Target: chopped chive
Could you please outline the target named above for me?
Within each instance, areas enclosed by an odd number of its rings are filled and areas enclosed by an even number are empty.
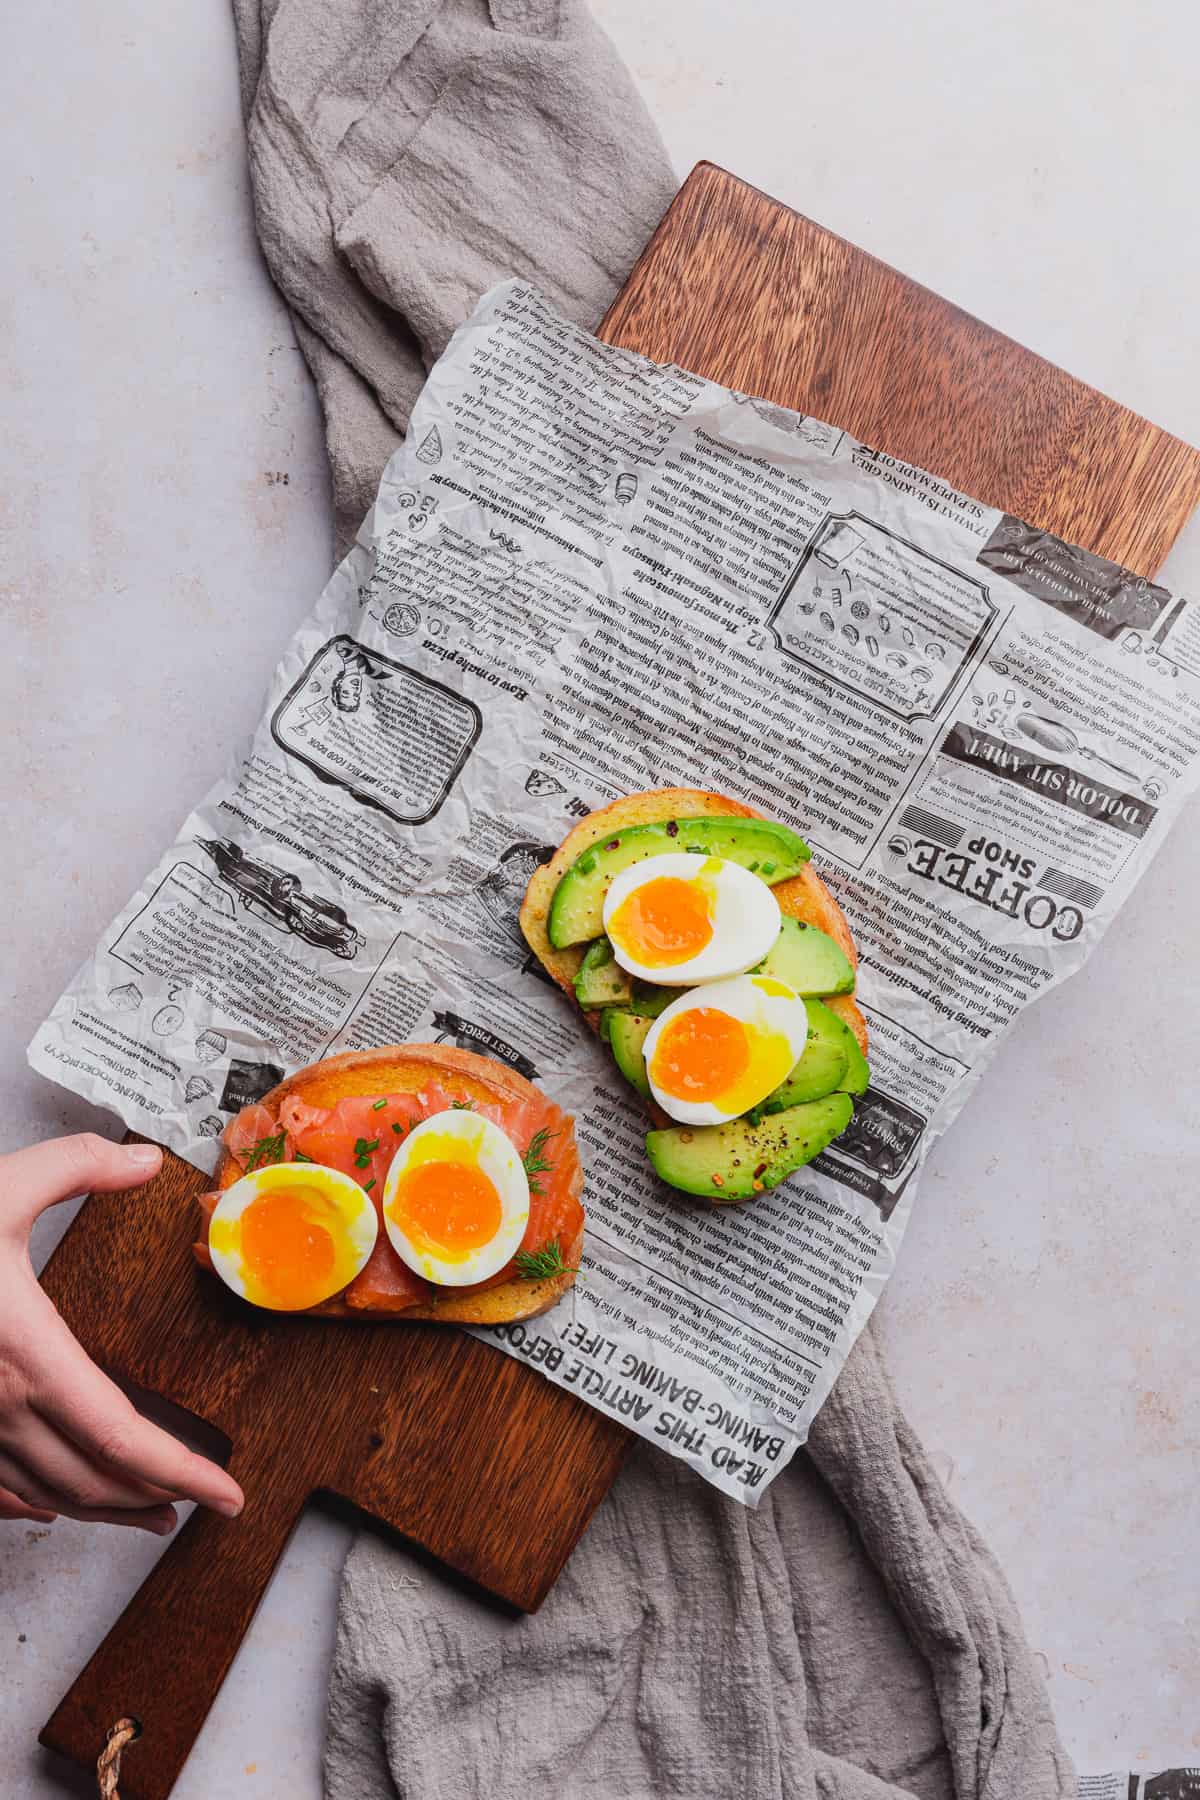
[[[375,1187],[377,1179],[373,1178],[364,1184],[364,1192],[370,1192]]]
[[[405,1128],[401,1122],[395,1121],[391,1125],[391,1129],[397,1136],[403,1136]]]
[[[262,1137],[252,1146],[238,1154],[243,1158],[245,1171],[249,1173],[262,1167],[279,1163],[283,1160],[285,1149],[285,1132],[281,1128],[278,1133]]]
[[[376,1111],[382,1110],[387,1104],[386,1098],[381,1098],[374,1103],[371,1110]]]

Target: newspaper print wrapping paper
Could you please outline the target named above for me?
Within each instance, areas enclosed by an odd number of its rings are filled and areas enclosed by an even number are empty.
[[[487,294],[434,369],[357,542],[284,654],[251,747],[195,812],[33,1040],[32,1064],[209,1170],[226,1121],[290,1070],[335,1051],[414,1039],[452,1042],[508,1062],[574,1112],[587,1175],[588,1241],[580,1282],[550,1315],[488,1336],[752,1505],[800,1443],[891,1271],[927,1151],[958,1111],[1020,1008],[1080,966],[1145,868],[1196,779],[1200,735],[1200,625],[1194,604],[982,504],[820,422],[599,343],[513,281]],[[858,996],[871,1028],[871,1085],[845,1135],[808,1167],[750,1205],[713,1209],[658,1185],[643,1155],[644,1117],[611,1062],[530,958],[516,924],[526,880],[584,813],[623,794],[670,784],[721,790],[799,829],[847,913],[862,957]]]
[[[1126,1771],[1079,1777],[1078,1800],[1200,1800],[1200,1767],[1182,1767],[1162,1771],[1137,1773]]]

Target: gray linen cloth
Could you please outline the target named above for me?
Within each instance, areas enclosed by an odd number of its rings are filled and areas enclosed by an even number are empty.
[[[898,1409],[869,1331],[855,1349],[802,1454],[752,1514],[640,1444],[539,1616],[516,1620],[371,1533],[359,1538],[346,1565],[330,1696],[326,1789],[331,1800],[649,1800],[649,1796],[761,1800],[1058,1800],[1076,1789],[1002,1573],[946,1496]],[[513,273],[535,280],[572,319],[594,326],[671,197],[675,183],[659,138],[614,51],[579,0],[234,0],[257,227],[272,275],[288,301],[325,410],[340,544],[355,531],[430,365],[485,288]]]

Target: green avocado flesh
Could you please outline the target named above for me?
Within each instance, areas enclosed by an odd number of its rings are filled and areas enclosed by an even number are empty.
[[[577,972],[574,984],[577,1001],[582,1008],[593,1008],[616,1004],[628,1004],[633,1000],[633,978],[616,962],[612,946],[607,937],[603,937],[590,945]]]
[[[631,998],[619,999],[610,1003],[610,1007],[626,1011],[652,1021],[686,990],[681,988],[667,988],[633,978]]]
[[[868,1062],[853,1031],[845,1021],[838,1019],[845,1034],[845,1045],[848,1059],[846,1075],[839,1084],[840,1091],[857,1097],[867,1090],[870,1075]]]
[[[765,1115],[836,1092],[857,1096],[866,1091],[869,1081],[869,1066],[852,1028],[845,1020],[818,1001],[805,999],[809,1023],[809,1037],[805,1050],[787,1080],[746,1116],[753,1123]]]
[[[603,931],[603,905],[611,882],[619,872],[649,857],[683,851],[716,856],[750,869],[772,886],[797,874],[812,853],[802,839],[787,827],[757,818],[718,816],[667,821],[622,829],[586,850],[561,878],[552,899],[547,922],[550,945],[561,949],[597,938]]]
[[[752,1126],[746,1118],[715,1126],[670,1128],[652,1131],[646,1137],[647,1154],[657,1174],[672,1187],[722,1204],[747,1199],[774,1187],[825,1149],[849,1124],[854,1108],[849,1095],[837,1093],[776,1113]]]
[[[792,988],[800,996],[813,996],[852,993],[855,985],[855,972],[847,957],[833,938],[820,929],[784,915],[779,936],[765,958],[753,972],[769,976]]]
[[[808,1016],[808,1039],[804,1051],[786,1080],[769,1095],[759,1110],[767,1114],[779,1112],[796,1105],[820,1099],[842,1088],[848,1069],[849,1057],[845,1042],[849,1029],[841,1019],[818,1001],[806,998],[805,1003]]]
[[[652,1020],[657,1017],[675,1000],[679,998],[684,989],[666,987],[642,981],[635,978],[633,996],[630,1009],[634,1013]]]
[[[650,1088],[643,1051],[644,1042],[654,1022],[652,1018],[615,1010],[606,1015],[607,1023],[603,1028],[619,1071],[643,1097],[650,1097]]]

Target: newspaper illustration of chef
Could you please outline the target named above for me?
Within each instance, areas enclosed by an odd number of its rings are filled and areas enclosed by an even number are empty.
[[[597,342],[516,281],[487,294],[434,369],[357,542],[283,656],[250,751],[202,802],[33,1041],[32,1064],[210,1170],[222,1121],[283,1072],[339,1050],[416,1039],[464,1043],[528,1071],[577,1118],[589,1221],[581,1279],[562,1306],[489,1338],[753,1505],[801,1442],[892,1269],[929,1147],[953,1120],[1016,1014],[1090,955],[1196,783],[1200,748],[1200,626],[1194,606],[826,426]],[[515,918],[525,884],[582,815],[616,797],[663,784],[721,791],[800,831],[847,915],[861,956],[858,996],[869,1024],[871,1081],[844,1136],[773,1192],[719,1211],[657,1183],[643,1152],[647,1120],[607,1054],[524,950]]]

